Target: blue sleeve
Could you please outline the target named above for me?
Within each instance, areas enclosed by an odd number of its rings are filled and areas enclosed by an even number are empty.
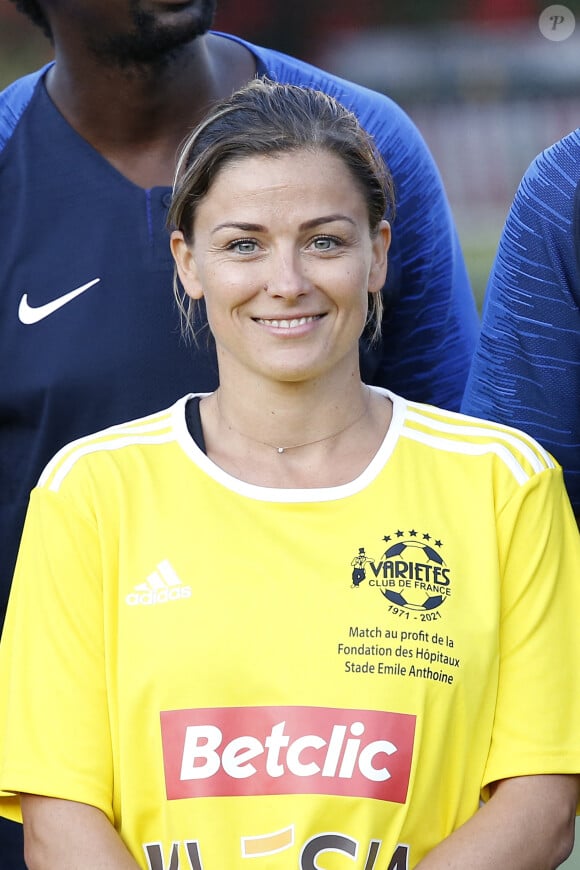
[[[567,486],[576,514],[580,513],[580,288],[578,263],[579,235],[580,130],[576,130],[537,157],[526,172],[514,199],[503,231],[487,289],[481,333],[469,376],[462,407],[463,412],[509,424],[529,432],[549,450],[563,467]]]
[[[257,57],[259,73],[281,82],[316,88],[332,95],[355,113],[364,127],[372,134],[393,176],[396,193],[396,214],[392,227],[392,239],[387,280],[384,290],[385,313],[382,340],[377,346],[362,348],[362,375],[367,382],[386,387],[409,398],[454,410],[459,408],[479,329],[478,315],[450,209],[438,170],[423,138],[409,117],[388,97],[337,77],[288,56],[238,40],[247,46]]]
[[[52,64],[50,63],[41,69],[17,80],[0,93],[0,153],[10,138],[19,120],[31,99],[37,85],[45,72]]]

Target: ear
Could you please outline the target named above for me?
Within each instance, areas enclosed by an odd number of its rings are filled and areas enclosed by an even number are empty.
[[[187,243],[181,231],[176,230],[171,233],[170,242],[170,246],[180,281],[187,295],[194,299],[201,299],[203,296],[203,290],[199,278],[198,271],[194,255],[190,247]]]
[[[372,240],[372,257],[369,278],[368,293],[375,293],[381,291],[384,285],[387,273],[388,253],[391,240],[391,230],[390,225],[385,219],[380,224],[376,234]]]

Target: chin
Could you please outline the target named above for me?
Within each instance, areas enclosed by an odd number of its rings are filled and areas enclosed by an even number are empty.
[[[172,2],[166,1],[144,3],[139,0],[134,0],[132,11],[132,27],[130,31],[116,34],[99,43],[93,42],[92,48],[104,62],[125,69],[148,66],[156,67],[164,65],[177,55],[184,48],[196,39],[209,31],[213,22],[216,3],[212,0],[190,0],[190,2]]]
[[[283,384],[305,384],[316,380],[324,376],[327,367],[321,366],[305,366],[302,364],[295,366],[283,366],[277,367],[274,365],[265,372],[270,380]]]

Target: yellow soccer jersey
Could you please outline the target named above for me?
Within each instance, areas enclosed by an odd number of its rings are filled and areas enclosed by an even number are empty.
[[[269,489],[243,483],[216,467],[193,442],[185,426],[185,398],[167,411],[96,434],[65,447],[48,466],[31,498],[0,660],[0,811],[18,818],[18,791],[55,796],[95,805],[108,815],[143,870],[315,870],[407,870],[476,811],[487,783],[515,775],[580,772],[580,582],[580,540],[557,466],[533,440],[515,430],[391,397],[395,406],[391,426],[375,458],[357,480],[335,488],[296,490]]]

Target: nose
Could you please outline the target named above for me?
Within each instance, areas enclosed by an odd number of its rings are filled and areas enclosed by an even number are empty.
[[[293,300],[307,294],[311,288],[311,283],[306,274],[299,253],[278,251],[272,258],[270,274],[264,286],[264,290],[272,297],[282,298]]]

